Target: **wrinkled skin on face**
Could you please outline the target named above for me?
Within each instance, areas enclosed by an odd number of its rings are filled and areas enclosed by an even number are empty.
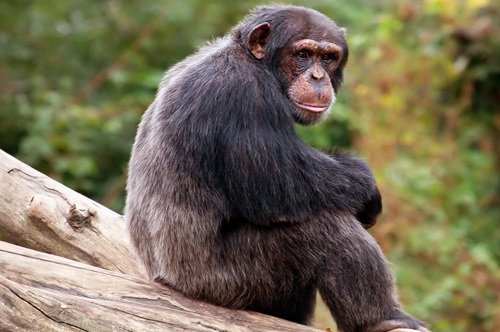
[[[326,41],[317,41],[309,39],[303,39],[292,44],[286,56],[289,65],[285,70],[286,75],[290,80],[290,86],[288,90],[288,97],[295,106],[294,115],[297,122],[304,124],[313,124],[321,121],[325,119],[330,111],[332,106],[335,101],[335,92],[332,85],[330,77],[339,66],[340,59],[342,58],[342,48],[334,43]]]

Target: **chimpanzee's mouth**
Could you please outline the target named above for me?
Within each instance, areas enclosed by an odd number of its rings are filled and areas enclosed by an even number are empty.
[[[328,110],[331,104],[326,105],[306,104],[300,102],[294,99],[292,99],[292,103],[299,108],[303,110],[310,111],[308,112],[320,113],[325,111]]]

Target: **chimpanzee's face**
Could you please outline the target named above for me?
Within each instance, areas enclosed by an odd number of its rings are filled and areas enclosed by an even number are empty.
[[[284,71],[284,76],[288,83],[287,95],[294,106],[293,114],[296,121],[303,124],[312,124],[320,122],[326,118],[336,98],[336,92],[333,86],[335,76],[340,66],[343,55],[343,49],[333,41],[327,40],[300,39],[292,43],[285,50],[281,69]]]

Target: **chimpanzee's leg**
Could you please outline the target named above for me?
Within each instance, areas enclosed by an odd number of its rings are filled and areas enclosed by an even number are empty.
[[[348,215],[335,215],[335,222],[326,222],[320,219],[325,230],[324,243],[327,250],[324,263],[318,274],[318,285],[320,293],[335,319],[340,330],[344,332],[364,331],[369,332],[381,332],[399,328],[407,328],[422,331],[429,331],[424,328],[422,323],[403,312],[397,299],[394,281],[387,261],[378,245],[366,230],[352,217]]]

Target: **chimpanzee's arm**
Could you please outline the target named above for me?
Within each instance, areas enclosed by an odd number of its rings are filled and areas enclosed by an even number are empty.
[[[330,156],[313,149],[301,141],[293,129],[292,120],[286,109],[288,102],[277,97],[268,96],[270,89],[260,91],[258,95],[252,96],[252,91],[259,91],[254,85],[243,90],[240,85],[239,90],[247,91],[247,95],[237,100],[243,101],[243,106],[228,98],[223,102],[230,111],[223,134],[224,155],[221,175],[227,195],[236,214],[252,222],[264,224],[283,221],[300,221],[324,209],[352,212],[367,227],[372,226],[381,210],[381,199],[373,175],[367,163],[361,159],[345,153],[338,152]],[[263,108],[256,107],[254,103],[244,104],[246,99],[263,98],[256,106],[273,100],[274,105]]]

